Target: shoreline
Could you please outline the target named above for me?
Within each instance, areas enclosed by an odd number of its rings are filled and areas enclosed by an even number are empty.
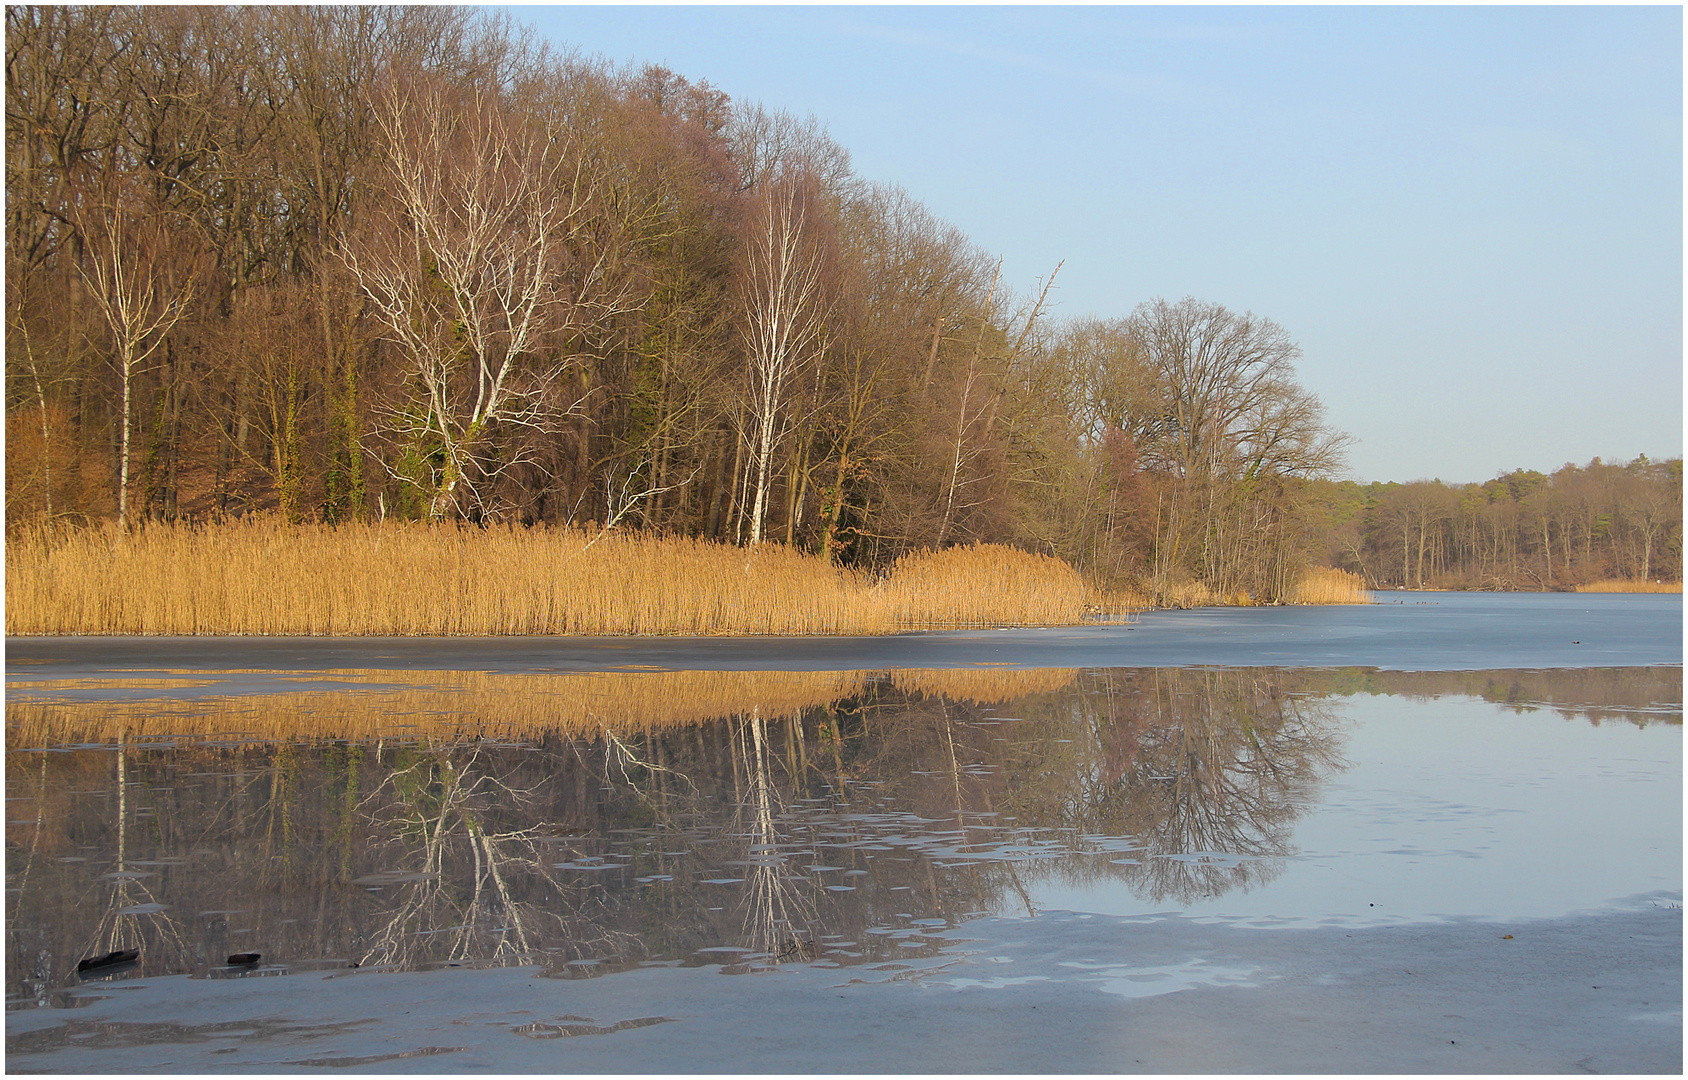
[[[1129,607],[1114,615],[1100,615],[1073,622],[998,622],[895,629],[872,633],[788,632],[784,633],[655,631],[643,633],[429,633],[277,633],[240,631],[223,633],[139,633],[114,631],[93,633],[6,633],[5,641],[147,641],[199,640],[206,641],[350,642],[371,641],[581,641],[654,642],[678,640],[760,642],[808,639],[848,641],[909,639],[929,635],[1005,632],[1063,631],[1134,627],[1146,616],[1216,612],[1326,610],[1391,605],[1389,598],[1401,594],[1470,597],[1558,596],[1582,598],[1601,597],[1682,596],[1682,590],[1584,591],[1573,589],[1511,590],[1457,589],[1368,589],[1373,598],[1364,601],[1178,605]]]
[[[1211,666],[1230,667],[1370,667],[1399,670],[1680,666],[1682,662],[1682,599],[1679,594],[1622,596],[1602,600],[1581,594],[1444,594],[1438,603],[1196,609],[1146,612],[1130,625],[912,632],[884,636],[642,637],[597,636],[413,637],[8,636],[5,644],[8,679],[84,677],[115,670],[142,668],[268,671],[391,668],[552,672],[655,670],[754,670],[833,671],[893,668],[1003,667],[1007,668]],[[1473,625],[1506,619],[1510,632],[1475,649],[1469,643]]]

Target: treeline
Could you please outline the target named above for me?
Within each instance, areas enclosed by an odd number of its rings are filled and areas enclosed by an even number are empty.
[[[1435,480],[1398,483],[1317,482],[1316,495],[1327,516],[1327,555],[1331,564],[1363,575],[1372,586],[1515,590],[1563,589],[1603,581],[1682,582],[1682,459],[1653,462],[1642,456],[1626,464],[1604,463],[1598,457],[1582,468],[1569,463],[1549,476],[1533,470],[1514,470],[1487,482],[1455,485]]]
[[[102,520],[214,522],[264,511],[294,522],[404,519],[636,528],[743,544],[779,540],[851,565],[880,569],[909,551],[986,540],[1062,557],[1105,587],[1130,586],[1161,601],[1280,600],[1324,553],[1325,519],[1310,484],[1339,465],[1343,441],[1293,375],[1298,347],[1275,323],[1192,299],[1147,302],[1122,319],[1059,322],[1049,316],[1057,272],[1016,296],[991,257],[904,192],[859,176],[823,128],[650,66],[630,71],[547,50],[505,17],[455,8],[23,7],[6,9],[7,523],[81,524]]]

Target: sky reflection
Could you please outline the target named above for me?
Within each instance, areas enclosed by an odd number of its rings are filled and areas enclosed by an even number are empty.
[[[556,977],[584,977],[641,965],[885,964],[936,954],[948,929],[983,914],[1027,918],[1055,909],[1118,914],[1171,911],[1262,926],[1355,925],[1457,916],[1550,916],[1681,888],[1681,669],[1671,668],[1434,673],[1186,668],[1061,670],[497,675],[457,672],[323,672],[269,694],[181,697],[167,684],[121,701],[70,680],[36,682],[8,697],[8,997],[15,1005],[45,1000],[85,955],[140,946],[139,973],[237,977],[299,969],[538,963]],[[223,959],[237,950],[264,953],[260,969],[232,971]]]

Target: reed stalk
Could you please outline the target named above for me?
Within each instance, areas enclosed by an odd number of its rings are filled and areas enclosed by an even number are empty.
[[[1578,586],[1576,591],[1584,593],[1645,593],[1678,594],[1683,593],[1683,583],[1679,581],[1615,579],[1605,579]]]
[[[1096,600],[1074,569],[1058,559],[992,544],[910,554],[878,579],[778,543],[746,548],[693,539],[618,532],[602,536],[579,529],[409,524],[289,525],[266,519],[203,527],[150,523],[125,534],[114,527],[73,530],[13,529],[6,548],[6,633],[10,635],[747,635],[852,635],[989,626],[1049,626],[1081,623]]]
[[[1291,603],[1321,605],[1364,604],[1372,602],[1371,593],[1366,589],[1364,579],[1358,575],[1336,568],[1316,567],[1307,571],[1298,582],[1290,600]]]
[[[1298,605],[1343,605],[1372,603],[1372,596],[1360,576],[1336,568],[1314,567],[1305,571],[1282,603]],[[1190,580],[1162,582],[1157,599],[1159,607],[1184,609],[1209,606],[1253,607],[1262,602],[1246,592],[1227,593],[1213,588],[1203,582]]]
[[[122,739],[132,745],[208,740],[235,746],[307,739],[375,740],[446,739],[534,740],[548,734],[589,738],[606,731],[619,736],[693,726],[735,715],[784,720],[862,693],[879,671],[694,671],[561,674],[347,669],[311,673],[312,690],[171,698],[155,691],[207,686],[215,680],[174,678],[45,680],[10,683],[6,711],[7,746],[11,750]],[[940,670],[896,669],[888,676],[901,694],[942,695],[960,703],[990,704],[1066,688],[1077,674],[1069,669],[962,668]],[[113,684],[151,691],[138,699],[88,699],[85,694]]]

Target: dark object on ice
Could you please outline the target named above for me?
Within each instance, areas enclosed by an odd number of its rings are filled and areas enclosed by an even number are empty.
[[[231,954],[227,958],[227,963],[232,966],[249,965],[255,965],[261,960],[261,954],[256,952]]]
[[[78,973],[136,961],[139,955],[139,948],[117,950],[101,956],[86,958],[79,962],[76,969]]]

